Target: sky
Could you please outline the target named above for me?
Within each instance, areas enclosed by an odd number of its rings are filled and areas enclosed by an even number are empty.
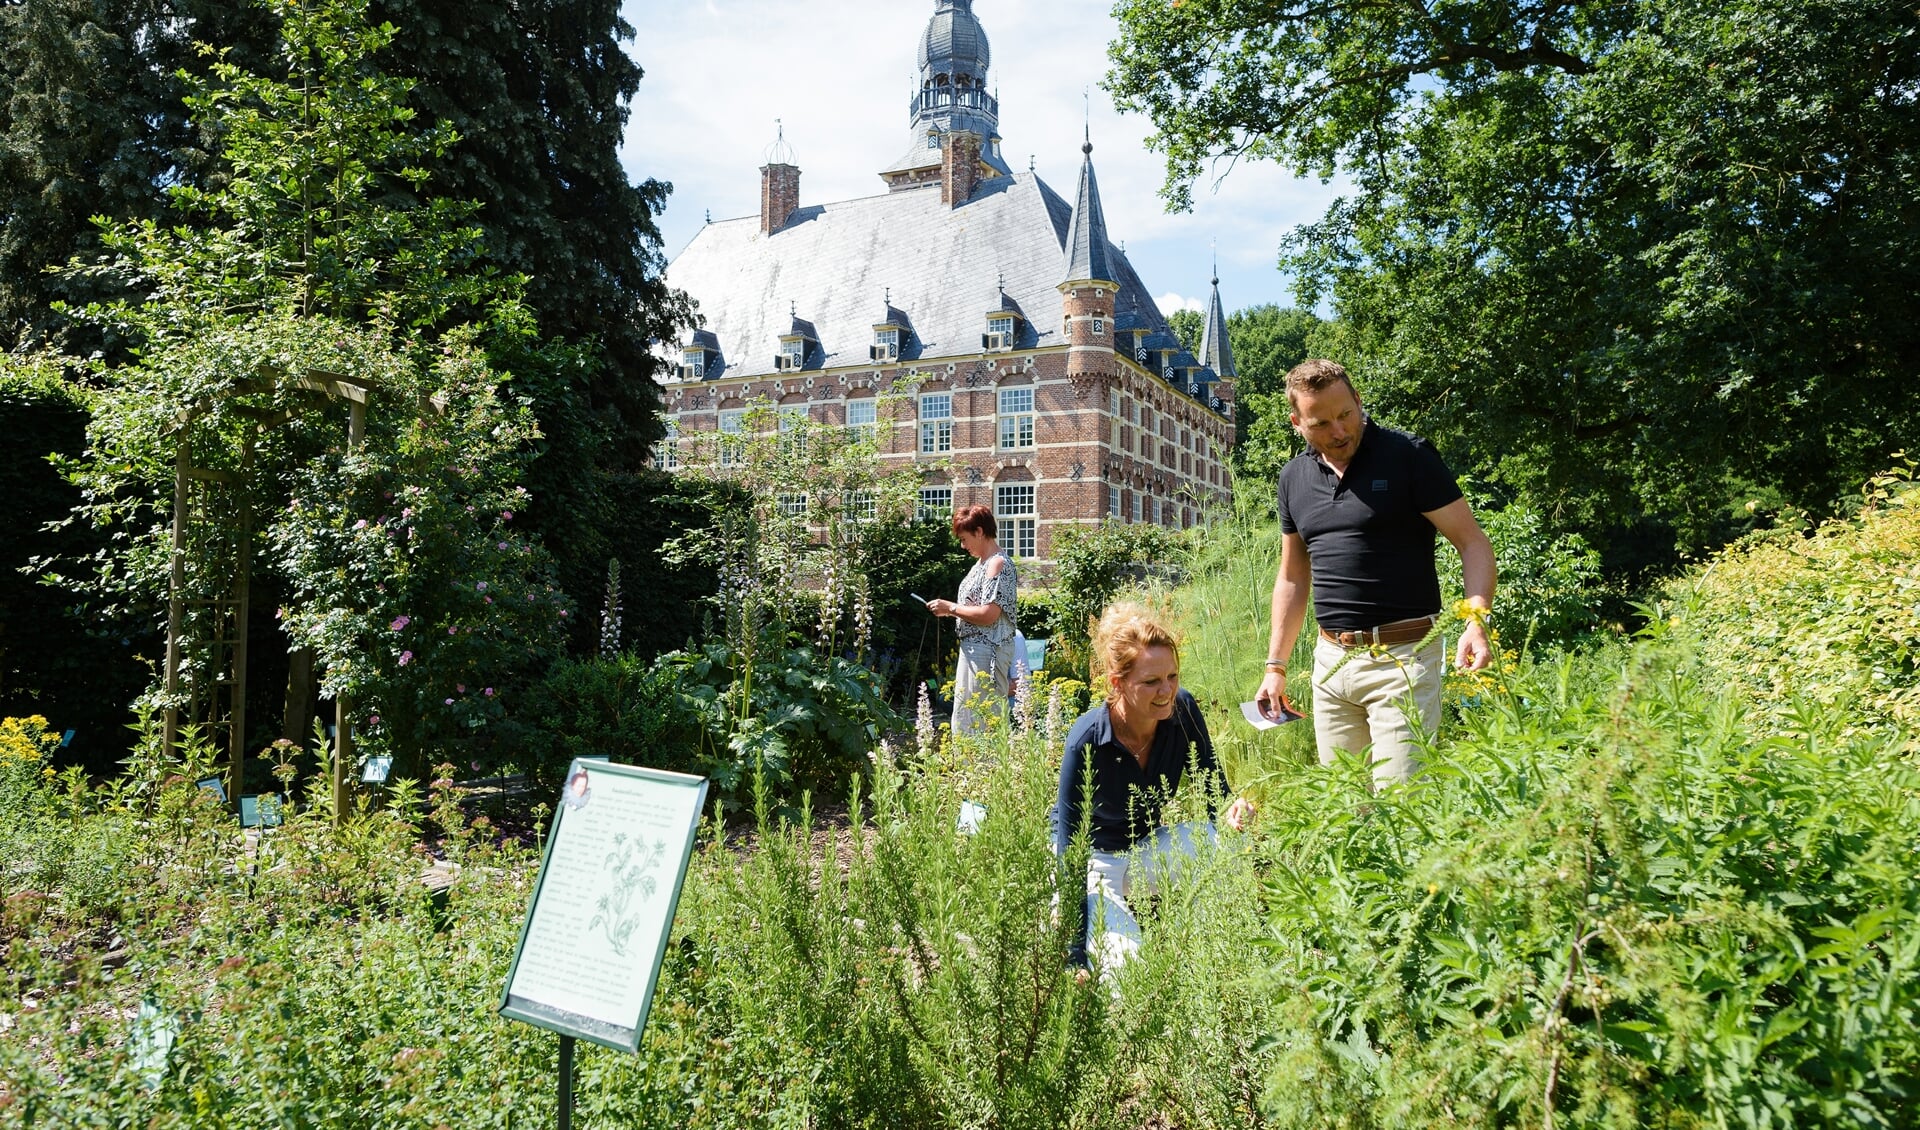
[[[621,157],[630,178],[669,181],[674,189],[658,221],[668,259],[678,255],[705,222],[758,213],[759,172],[779,128],[795,154],[803,207],[884,193],[878,172],[907,150],[909,98],[917,87],[917,48],[935,0],[623,0],[623,15],[639,32],[625,47],[646,72],[633,101]],[[992,49],[988,82],[998,88],[1003,154],[1016,170],[1032,167],[1058,194],[1073,199],[1084,127],[1089,129],[1109,237],[1121,245],[1164,311],[1205,308],[1216,247],[1223,304],[1231,311],[1262,303],[1294,304],[1290,281],[1277,270],[1278,244],[1293,225],[1318,219],[1339,190],[1270,163],[1244,163],[1195,184],[1192,212],[1168,215],[1157,192],[1164,179],[1163,160],[1144,145],[1151,128],[1144,116],[1119,114],[1099,84],[1107,71],[1106,46],[1117,34],[1109,0],[973,0]]]

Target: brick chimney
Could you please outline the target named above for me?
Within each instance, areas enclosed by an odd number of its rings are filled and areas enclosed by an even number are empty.
[[[969,199],[980,180],[980,155],[983,139],[978,133],[962,130],[944,133],[941,138],[942,158],[941,171],[942,203],[950,208],[955,207]]]
[[[801,169],[794,165],[782,162],[771,162],[761,168],[762,178],[760,229],[762,233],[771,233],[779,229],[799,206],[799,182]]]

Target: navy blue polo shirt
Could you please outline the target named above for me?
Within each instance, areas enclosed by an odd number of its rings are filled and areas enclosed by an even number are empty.
[[[1311,449],[1287,462],[1280,475],[1277,497],[1282,532],[1301,534],[1310,557],[1315,618],[1321,627],[1333,631],[1354,631],[1440,612],[1441,595],[1434,559],[1436,529],[1424,514],[1443,508],[1463,496],[1454,476],[1434,447],[1424,439],[1368,421],[1345,475],[1337,475]]]
[[[1120,853],[1154,832],[1160,823],[1162,809],[1188,769],[1217,775],[1219,771],[1208,731],[1192,695],[1184,689],[1178,691],[1171,716],[1156,728],[1145,769],[1114,735],[1108,705],[1098,705],[1077,718],[1067,737],[1052,820],[1054,848],[1062,860],[1080,823],[1083,774],[1092,768],[1091,848]]]

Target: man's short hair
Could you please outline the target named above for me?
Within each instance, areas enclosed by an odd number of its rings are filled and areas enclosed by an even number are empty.
[[[1345,385],[1357,398],[1357,393],[1345,368],[1340,363],[1325,359],[1309,359],[1296,366],[1287,373],[1284,383],[1290,410],[1297,410],[1296,392],[1318,392],[1337,383]]]

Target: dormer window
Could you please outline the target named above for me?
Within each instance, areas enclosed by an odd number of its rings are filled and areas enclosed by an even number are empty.
[[[1012,349],[1016,339],[1018,318],[1011,314],[993,314],[988,316],[987,331],[983,336],[983,350],[989,352]]]
[[[683,351],[679,372],[680,380],[699,380],[704,377],[707,366],[707,353],[704,349],[690,348]]]
[[[794,337],[787,337],[781,339],[780,350],[775,359],[776,370],[797,370],[803,367],[807,353],[807,343],[804,338]]]
[[[900,354],[901,332],[898,328],[889,326],[876,328],[874,334],[874,343],[871,350],[871,359],[878,362],[889,362],[897,360]]]

